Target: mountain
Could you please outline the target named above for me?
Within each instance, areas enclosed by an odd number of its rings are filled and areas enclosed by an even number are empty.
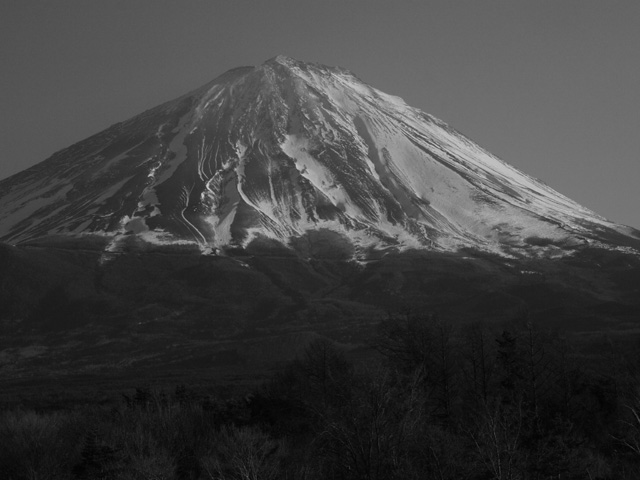
[[[21,393],[26,384],[36,386],[66,376],[85,388],[87,378],[120,386],[123,379],[156,378],[179,382],[226,375],[230,382],[256,375],[293,356],[314,338],[329,338],[355,357],[369,359],[381,321],[408,315],[434,315],[452,327],[479,321],[500,325],[519,320],[572,331],[582,343],[599,342],[604,334],[636,339],[640,307],[640,232],[608,221],[493,156],[439,120],[369,86],[344,69],[302,63],[280,55],[259,66],[233,69],[199,89],[105,130],[0,183],[0,375],[7,390]]]
[[[229,248],[245,248],[254,240],[272,239],[288,245],[315,240],[349,246],[355,257],[366,258],[373,250],[425,248],[436,251],[454,251],[469,248],[510,255],[557,255],[583,245],[625,248],[640,246],[640,234],[631,228],[613,224],[497,158],[439,120],[363,83],[347,70],[300,62],[280,55],[259,66],[232,69],[201,88],[109,128],[58,153],[39,164],[0,182],[0,241],[19,245],[56,236],[103,238],[106,250],[120,251],[133,235],[145,244],[189,244],[204,252],[223,252]]]

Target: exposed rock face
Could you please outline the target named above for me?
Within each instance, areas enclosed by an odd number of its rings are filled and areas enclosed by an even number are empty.
[[[638,231],[611,223],[495,157],[441,121],[367,85],[345,69],[303,63],[280,55],[259,66],[232,69],[203,87],[110,128],[53,155],[47,160],[0,183],[0,240],[16,244],[47,236],[98,234],[110,239],[112,248],[125,234],[134,234],[151,243],[196,243],[203,251],[245,245],[257,237],[269,237],[288,243],[314,230],[333,231],[350,241],[358,252],[384,247],[454,250],[467,246],[489,251],[546,254],[584,244],[631,246],[640,244]]]

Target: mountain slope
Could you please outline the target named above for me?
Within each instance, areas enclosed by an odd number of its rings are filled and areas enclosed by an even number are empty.
[[[115,250],[129,233],[151,243],[195,243],[204,252],[249,244],[254,238],[269,237],[288,243],[310,231],[332,230],[353,244],[360,255],[374,248],[424,248],[455,251],[464,246],[505,253],[550,254],[589,243],[621,247],[638,247],[640,236],[637,231],[611,223],[495,157],[437,119],[367,85],[346,70],[302,63],[280,55],[259,66],[233,69],[199,89],[110,128],[60,152],[40,164],[0,182],[0,240],[16,244],[54,235],[103,235],[109,243],[107,250]]]

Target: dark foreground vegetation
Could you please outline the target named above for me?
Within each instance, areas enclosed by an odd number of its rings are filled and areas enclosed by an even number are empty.
[[[354,365],[333,343],[322,340],[310,344],[301,356],[250,393],[231,397],[203,395],[182,386],[169,391],[140,388],[124,395],[117,404],[80,406],[62,410],[8,408],[0,414],[0,470],[2,479],[265,479],[367,479],[640,479],[640,351],[633,343],[596,345],[536,327],[526,320],[500,327],[475,324],[454,328],[432,316],[411,316],[390,319],[382,323],[371,360]]]

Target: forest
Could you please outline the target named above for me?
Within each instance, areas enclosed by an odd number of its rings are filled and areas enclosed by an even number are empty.
[[[164,390],[145,385],[123,392],[119,399],[110,403],[55,406],[5,405],[0,413],[0,470],[6,480],[65,479],[181,479],[255,480],[296,479],[305,480],[325,479],[346,480],[420,479],[456,480],[640,479],[640,344],[633,338],[612,341],[604,333],[598,341],[541,327],[525,318],[503,324],[473,323],[454,327],[431,314],[392,316],[381,322],[367,358],[353,358],[341,346],[324,339],[311,342],[297,359],[283,365],[262,383],[232,395],[205,394],[186,385]]]

